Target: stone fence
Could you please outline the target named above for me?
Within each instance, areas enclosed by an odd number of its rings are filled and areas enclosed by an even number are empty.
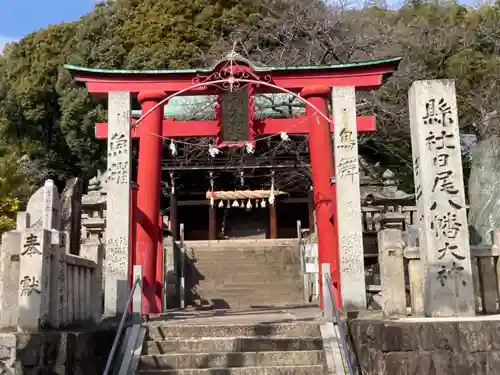
[[[29,332],[98,323],[102,315],[102,289],[101,285],[102,271],[102,253],[97,253],[92,260],[71,253],[71,232],[63,229],[61,202],[56,188],[51,180],[47,180],[44,185],[29,199],[26,212],[19,212],[16,229],[3,234],[0,252],[0,329]]]
[[[419,248],[406,246],[402,231],[398,229],[383,229],[378,233],[379,253],[380,281],[381,307],[385,317],[392,318],[411,316],[424,316],[425,298],[432,298],[430,290],[426,290],[427,286],[423,260]],[[470,247],[473,286],[475,301],[475,309],[477,314],[500,314],[500,262],[500,230],[497,230],[494,245],[474,246]],[[439,274],[435,276],[443,278],[443,283],[454,276],[446,273]],[[375,285],[371,289],[377,289]]]
[[[67,321],[72,323],[99,322],[101,318],[102,309],[101,290],[101,280],[100,265],[92,261],[82,257],[70,254],[66,254],[67,280],[67,286],[66,284],[68,298],[66,311],[67,317]]]

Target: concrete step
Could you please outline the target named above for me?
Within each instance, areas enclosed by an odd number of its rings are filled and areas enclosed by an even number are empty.
[[[216,337],[269,337],[321,337],[319,326],[317,324],[304,322],[296,322],[292,323],[251,324],[204,325],[171,324],[155,325],[152,324],[147,326],[146,335],[146,340],[159,341],[174,338],[180,338],[184,339],[193,338]]]
[[[221,259],[223,258],[228,259],[255,259],[257,260],[262,257],[264,260],[267,255],[280,252],[282,248],[265,248],[252,251],[235,251],[231,250],[225,251],[203,251],[199,252],[195,250],[196,251],[187,251],[186,254],[189,257],[195,259],[210,259],[214,258]],[[298,249],[294,248],[289,251],[289,257],[293,259],[294,257],[299,258],[299,254]],[[292,252],[296,249],[296,253]]]
[[[186,252],[186,256],[192,259],[197,260],[223,259],[230,260],[262,261],[267,259],[272,256],[272,257],[281,256],[281,258],[291,260],[299,260],[299,254],[297,249],[288,249],[287,254],[279,253],[283,251],[282,247],[275,249],[265,249],[254,251],[247,251],[243,252],[223,251],[219,252],[215,251],[205,251],[199,252],[195,251],[191,252],[191,251]]]
[[[199,249],[204,252],[215,251],[230,251],[235,252],[249,249],[275,248],[279,248],[291,246],[297,246],[298,242],[296,239],[281,239],[277,240],[267,239],[242,239],[238,240],[222,240],[217,243],[210,241],[185,241],[185,247],[188,249]]]
[[[249,281],[237,282],[227,282],[201,281],[195,285],[196,290],[226,290],[231,291],[232,288],[236,291],[241,290],[258,291],[259,293],[268,292],[271,294],[279,294],[283,292],[287,292],[297,290],[301,290],[301,286],[300,283],[292,282],[288,283],[274,282],[270,282],[266,283],[261,280],[253,282]]]
[[[215,271],[206,272],[206,270],[202,269],[197,271],[203,276],[198,278],[194,276],[191,278],[188,272],[185,276],[186,280],[191,280],[196,283],[212,283],[221,284],[230,283],[253,284],[264,284],[275,283],[281,285],[286,285],[290,283],[298,284],[297,279],[300,279],[300,272],[285,274],[282,273],[278,276],[271,274],[262,272],[258,273],[256,272],[248,273],[244,271],[232,272],[226,271],[222,269],[216,273]]]
[[[187,270],[186,277],[190,277],[190,272],[197,272],[191,276],[196,278],[197,274],[204,276],[197,278],[201,281],[206,280],[216,280],[223,283],[226,280],[260,280],[267,281],[267,280],[284,283],[300,276],[300,272],[299,268],[295,269],[287,269],[283,268],[277,269],[271,269],[260,266],[256,266],[251,268],[235,265],[225,267],[218,265],[211,267],[197,267],[195,271],[191,271]]]
[[[203,296],[230,295],[236,297],[246,297],[251,295],[263,297],[272,296],[281,296],[285,297],[291,293],[301,293],[302,290],[300,286],[289,285],[288,287],[281,285],[277,285],[272,283],[268,284],[262,284],[246,285],[234,284],[216,285],[205,283],[207,284],[198,284],[191,290]]]
[[[196,368],[200,369],[217,368],[254,367],[259,366],[263,367],[274,366],[299,366],[324,364],[325,359],[323,351],[288,351],[284,352],[276,351],[267,352],[263,351],[257,352],[198,353],[179,353],[159,355],[145,355],[140,357],[139,366],[139,370],[162,369],[185,369]]]
[[[290,291],[291,292],[284,292],[280,294],[264,294],[257,291],[253,292],[245,291],[231,293],[231,292],[224,293],[219,290],[209,292],[207,291],[197,293],[198,297],[194,300],[207,301],[217,301],[230,303],[236,305],[240,304],[242,306],[262,305],[271,306],[284,306],[292,304],[294,305],[304,303],[302,293]]]
[[[307,365],[305,366],[279,366],[257,367],[231,368],[190,369],[177,370],[175,369],[165,370],[146,370],[138,371],[137,374],[150,375],[326,375],[326,370],[324,365]]]
[[[206,353],[233,352],[238,351],[243,352],[264,351],[268,352],[273,351],[281,351],[322,350],[323,346],[323,342],[321,338],[311,337],[239,337],[235,338],[207,338],[185,339],[173,339],[158,341],[145,341],[142,354],[147,355],[151,355],[177,353]]]
[[[190,263],[186,263],[186,266],[190,266],[199,269],[215,270],[222,268],[235,271],[235,267],[238,269],[245,269],[251,272],[261,269],[266,262],[266,260],[243,259],[211,258],[209,259],[199,259],[195,262]],[[268,264],[264,266],[264,269],[269,270],[279,269],[281,271],[286,271],[290,272],[301,268],[298,259],[297,263],[289,264]]]
[[[273,308],[285,307],[298,304],[296,302],[302,302],[298,298],[285,300],[267,299],[257,299],[241,300],[231,299],[226,297],[222,298],[216,297],[218,298],[207,298],[196,302],[188,301],[188,306],[208,307],[209,306],[216,309],[226,309],[245,308],[268,307],[275,307]]]

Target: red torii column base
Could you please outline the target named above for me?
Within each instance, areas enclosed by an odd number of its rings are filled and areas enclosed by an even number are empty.
[[[163,216],[159,216],[158,221],[158,236],[156,268],[155,294],[156,304],[158,307],[159,312],[162,312],[164,307],[163,304],[162,291],[163,293],[163,281],[166,276],[164,273],[164,262],[163,239]]]
[[[142,314],[148,314],[161,313],[161,304],[158,304],[157,268],[159,241],[159,222],[160,200],[161,171],[162,141],[161,135],[163,120],[163,106],[158,106],[141,124],[142,135],[139,141],[139,155],[137,205],[136,243],[135,250],[136,263],[142,266],[143,281],[142,296]],[[141,105],[142,113],[146,113],[166,96],[164,92],[141,92],[138,96],[138,100]]]
[[[334,175],[334,160],[329,122],[316,111],[328,115],[328,101],[332,91],[329,87],[317,86],[311,86],[303,89],[301,95],[317,108],[315,109],[306,104],[306,116],[309,116],[309,144],[314,201],[317,221],[318,236],[318,263],[320,275],[320,304],[323,309],[323,297],[326,286],[322,285],[321,264],[330,263],[332,290],[334,294],[337,309],[342,310],[340,279],[338,237],[336,217],[336,192],[335,185],[331,185],[330,180]]]
[[[130,287],[132,287],[135,280],[133,272],[133,266],[139,264],[137,261],[136,250],[136,229],[138,225],[143,225],[142,220],[142,216],[138,215],[137,202],[137,188],[132,186],[131,191],[130,220],[130,242],[129,265],[129,273]],[[159,216],[158,241],[156,270],[155,293],[155,300],[159,311],[163,311],[163,287],[164,277],[167,277],[164,273],[164,266],[163,231],[163,216]],[[129,306],[129,312],[132,312],[132,306]]]

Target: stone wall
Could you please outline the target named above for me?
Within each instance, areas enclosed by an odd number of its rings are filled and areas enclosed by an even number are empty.
[[[63,375],[70,375],[99,374],[103,372],[112,344],[115,334],[115,330],[76,332],[50,332],[27,334],[0,334],[0,374],[33,375],[38,374]]]
[[[359,319],[348,322],[350,337],[359,367],[358,374],[369,375],[401,375],[405,374],[418,375],[492,375],[500,373],[500,320],[478,320],[440,321],[435,319],[393,322],[389,321]]]

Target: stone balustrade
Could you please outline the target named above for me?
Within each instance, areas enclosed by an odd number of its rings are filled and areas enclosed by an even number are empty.
[[[392,318],[410,316],[425,316],[424,308],[426,295],[425,290],[428,286],[425,281],[424,264],[419,247],[411,246],[406,246],[402,231],[397,229],[384,229],[379,232],[379,262],[381,279],[380,291],[384,316]],[[475,310],[477,314],[498,314],[500,310],[500,265],[498,261],[500,257],[500,230],[497,231],[494,245],[470,246],[472,269],[472,277],[474,290]],[[441,276],[444,283],[450,277],[444,272]],[[440,317],[436,313],[433,317]]]
[[[65,314],[67,314],[68,321],[74,324],[78,323],[95,322],[99,322],[101,311],[100,310],[101,299],[95,297],[101,295],[99,286],[101,277],[99,272],[97,263],[85,258],[67,253],[66,258],[67,275],[66,284],[68,299]]]
[[[69,327],[91,323],[98,323],[102,316],[102,286],[101,282],[103,250],[100,243],[83,245],[87,257],[71,254],[71,244],[75,242],[70,240],[73,233],[62,229],[62,224],[73,211],[66,212],[60,208],[70,203],[61,200],[53,181],[47,180],[44,185],[28,200],[27,211],[18,213],[16,229],[3,234],[0,252],[0,329],[29,332]]]
[[[26,332],[34,332],[50,328],[52,329],[70,327],[99,322],[102,315],[102,306],[100,277],[102,264],[73,254],[69,254],[68,234],[62,231],[32,228],[3,233],[0,256],[0,275],[1,279],[0,296],[0,329],[8,329]]]

